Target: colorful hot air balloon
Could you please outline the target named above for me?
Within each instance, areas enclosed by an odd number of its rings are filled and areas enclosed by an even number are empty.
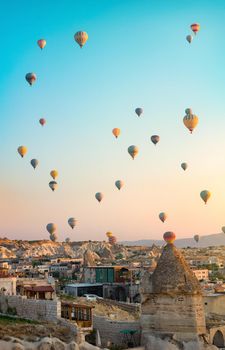
[[[46,40],[44,39],[39,39],[37,42],[38,46],[42,49],[46,46]]]
[[[143,112],[143,109],[139,107],[135,109],[136,114],[140,117]]]
[[[82,31],[78,31],[74,36],[75,41],[79,44],[80,47],[82,48],[88,39],[88,35],[87,33]]]
[[[173,243],[175,241],[176,237],[175,233],[174,233],[170,231],[166,232],[165,232],[163,236],[164,240],[168,243]]]
[[[136,155],[137,155],[139,151],[137,146],[132,145],[128,147],[128,152],[133,159],[134,159]]]
[[[34,169],[38,166],[39,162],[37,159],[32,159],[30,162],[32,166]]]
[[[20,148],[19,146],[17,150],[21,157],[23,158],[27,152],[27,147],[23,146],[20,146]]]
[[[186,163],[181,163],[181,167],[184,171],[188,168],[188,164]]]
[[[55,181],[51,181],[50,183],[49,181],[49,187],[53,190],[51,191],[55,191],[58,186],[57,182]]]
[[[39,121],[39,122],[43,127],[46,123],[46,120],[43,118],[42,117]]]
[[[167,214],[165,212],[161,212],[159,215],[159,219],[164,223],[167,218]]]
[[[193,38],[193,36],[192,35],[188,35],[187,34],[186,39],[190,44],[192,42]]]
[[[183,118],[183,122],[185,126],[189,129],[189,130],[191,134],[196,126],[197,126],[198,122],[198,117],[196,115],[190,114],[191,115],[187,115]]]
[[[119,128],[114,128],[112,131],[113,134],[117,139],[118,137],[119,136],[121,132]]]
[[[124,186],[124,182],[121,180],[117,180],[115,183],[115,185],[118,189],[119,190]]]
[[[58,237],[57,236],[54,232],[53,234],[50,234],[50,240],[54,242],[56,241]]]
[[[108,242],[112,245],[116,244],[117,240],[115,236],[110,236],[108,240]]]
[[[198,244],[200,237],[199,235],[194,235],[194,239]]]
[[[53,234],[57,229],[57,227],[54,223],[50,223],[48,224],[47,224],[46,228],[49,233],[49,234]]]
[[[152,135],[151,138],[151,140],[155,146],[159,141],[160,139],[161,138],[157,135]]]
[[[206,204],[211,195],[211,193],[207,190],[203,190],[202,192],[201,190],[200,196],[205,203]]]
[[[27,73],[25,77],[25,78],[30,85],[33,85],[35,82],[37,78],[35,73]]]
[[[191,30],[194,32],[195,36],[200,29],[200,24],[196,23],[195,23],[190,26]]]
[[[74,218],[72,217],[68,219],[68,223],[72,229],[76,226],[76,225],[78,221]]]
[[[52,170],[50,173],[51,176],[55,181],[56,177],[58,177],[58,171],[56,170]]]
[[[113,233],[111,232],[106,232],[106,235],[109,239],[109,237],[113,236]]]
[[[225,233],[225,226],[223,226],[222,229],[223,233]]]
[[[103,197],[104,197],[102,193],[98,192],[95,194],[95,198],[100,202],[102,201]]]

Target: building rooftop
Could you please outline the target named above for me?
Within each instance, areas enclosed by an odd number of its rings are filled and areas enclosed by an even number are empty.
[[[196,277],[185,260],[183,256],[179,250],[172,244],[168,243],[164,248],[161,255],[156,268],[151,277],[151,293],[174,294],[201,294],[201,287]]]

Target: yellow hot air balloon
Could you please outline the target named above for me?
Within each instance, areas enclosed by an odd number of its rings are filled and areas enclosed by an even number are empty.
[[[18,149],[18,152],[22,158],[24,157],[27,152],[27,147],[23,146],[19,146],[21,147],[18,147],[17,151]]]
[[[185,115],[184,119],[183,117],[183,122],[185,126],[189,129],[189,130],[191,134],[196,126],[197,126],[198,122],[198,117],[196,115],[192,114],[187,114],[189,115]]]
[[[82,31],[78,31],[74,36],[75,41],[78,43],[81,48],[82,48],[88,39],[88,34],[86,32]]]
[[[202,192],[201,190],[200,196],[205,203],[206,204],[211,195],[211,193],[207,190],[203,190]]]
[[[113,134],[117,139],[118,137],[119,136],[121,132],[119,128],[114,128],[112,131]]]
[[[50,173],[51,176],[55,181],[56,177],[58,177],[58,171],[56,170],[52,170]]]
[[[113,236],[113,233],[111,232],[106,232],[106,235],[108,238]]]

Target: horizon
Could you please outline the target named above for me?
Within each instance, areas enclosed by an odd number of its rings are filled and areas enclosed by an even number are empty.
[[[35,1],[31,6],[29,0],[24,0],[19,4],[5,3],[2,7],[3,18],[1,23],[3,55],[0,70],[0,83],[2,91],[1,138],[1,183],[0,187],[1,235],[14,239],[34,240],[50,238],[45,226],[52,222],[57,225],[59,242],[70,236],[71,241],[106,240],[105,233],[110,230],[121,241],[144,239],[162,240],[164,231],[175,231],[177,239],[190,238],[195,234],[204,235],[219,231],[224,224],[225,190],[224,135],[225,121],[223,104],[225,83],[224,60],[225,50],[221,44],[225,30],[224,20],[225,4],[223,0],[209,1],[158,1],[119,0],[94,2],[87,0],[81,2],[68,0],[61,4],[46,0],[44,11]],[[199,123],[192,135],[183,125],[184,110],[190,107],[199,118]],[[86,31],[90,38],[81,50],[74,40],[74,34],[80,30]],[[48,185],[52,168],[59,170],[58,188],[53,194]],[[191,34],[190,25],[195,22],[200,23],[201,29],[190,45],[186,40],[186,35]],[[37,82],[31,88],[25,80],[26,73],[34,71],[37,75]],[[139,153],[133,161],[126,149],[131,145],[139,146]],[[206,189],[213,193],[206,206],[200,197],[200,192]],[[28,152],[23,159],[16,152],[19,145],[28,146]],[[77,226],[72,231],[67,222],[71,216],[78,220]],[[36,41],[43,37],[48,41],[46,47],[41,51]],[[121,134],[117,140],[111,135],[114,127],[121,128]],[[41,162],[35,171],[29,163],[32,158],[36,158]],[[155,147],[149,138],[155,134],[160,135],[160,141]],[[164,224],[158,219],[159,212],[167,212],[168,218]],[[126,185],[119,191],[114,185],[115,180],[123,180]],[[104,198],[100,204],[95,198],[95,192],[104,192]],[[142,107],[145,111],[140,118],[135,115],[135,107]],[[179,165],[183,162],[188,162],[188,169],[184,172]],[[39,118],[45,118],[47,122],[43,128],[39,124]]]

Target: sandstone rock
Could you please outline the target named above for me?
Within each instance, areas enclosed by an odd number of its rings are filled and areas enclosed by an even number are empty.
[[[77,343],[73,342],[71,342],[71,343],[67,345],[67,350],[79,350],[79,347]]]
[[[87,343],[88,342],[84,342],[80,344],[79,349],[82,350],[100,350],[100,348],[91,344]]]
[[[24,346],[20,344],[17,344],[13,346],[12,349],[13,350],[24,350]]]
[[[58,339],[54,338],[53,342],[53,346],[54,350],[65,350],[65,343],[62,342]]]
[[[43,338],[43,339],[38,347],[38,350],[52,350],[52,341],[48,338]]]

